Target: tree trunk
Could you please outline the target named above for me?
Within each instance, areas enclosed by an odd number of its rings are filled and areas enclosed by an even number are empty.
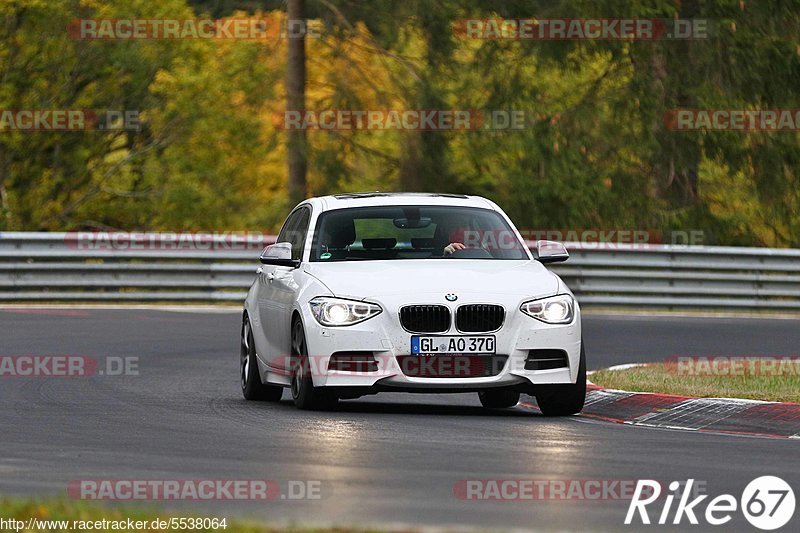
[[[305,84],[306,80],[305,61],[305,0],[288,0],[287,14],[288,18],[287,69],[286,85],[287,103],[287,110],[305,112]],[[301,129],[291,130],[287,130],[288,187],[288,196],[292,206],[306,198],[307,148],[306,131]]]

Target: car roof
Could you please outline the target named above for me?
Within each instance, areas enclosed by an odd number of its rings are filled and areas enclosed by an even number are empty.
[[[353,207],[363,207],[393,205],[439,205],[495,209],[494,204],[483,197],[458,194],[442,193],[414,193],[380,192],[370,192],[346,193],[308,199],[309,202],[319,205],[323,211]]]

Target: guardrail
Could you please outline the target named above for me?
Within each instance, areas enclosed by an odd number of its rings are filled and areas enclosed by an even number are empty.
[[[191,249],[158,249],[94,245],[89,249],[81,244],[78,234],[61,233],[0,232],[0,302],[29,302],[78,301],[241,302],[253,279],[260,248],[275,241],[274,237],[257,235],[238,241],[229,236],[185,234],[194,243]],[[800,310],[800,250],[756,248],[567,243],[571,256],[569,262],[551,266],[569,284],[583,306],[731,309],[754,310]],[[175,248],[184,242],[178,234]],[[157,233],[142,236],[158,238]]]

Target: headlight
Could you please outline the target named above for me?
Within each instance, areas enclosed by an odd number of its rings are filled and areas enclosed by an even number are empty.
[[[526,302],[521,305],[521,310],[526,314],[543,322],[551,324],[566,324],[571,322],[574,316],[574,299],[569,295],[557,295],[557,296]]]
[[[349,326],[364,321],[377,315],[382,311],[381,307],[376,304],[328,297],[317,297],[309,302],[311,310],[316,320],[323,326]]]

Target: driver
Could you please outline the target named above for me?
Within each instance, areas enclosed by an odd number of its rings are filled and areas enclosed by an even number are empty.
[[[469,228],[469,221],[464,219],[455,221],[452,221],[449,226],[445,231],[446,238],[445,242],[450,243],[443,247],[443,256],[451,255],[459,250],[467,249],[464,243],[464,234],[466,229]]]
[[[456,252],[456,251],[466,249],[466,247],[463,243],[459,242],[454,242],[447,245],[443,250],[443,255],[450,255]]]

